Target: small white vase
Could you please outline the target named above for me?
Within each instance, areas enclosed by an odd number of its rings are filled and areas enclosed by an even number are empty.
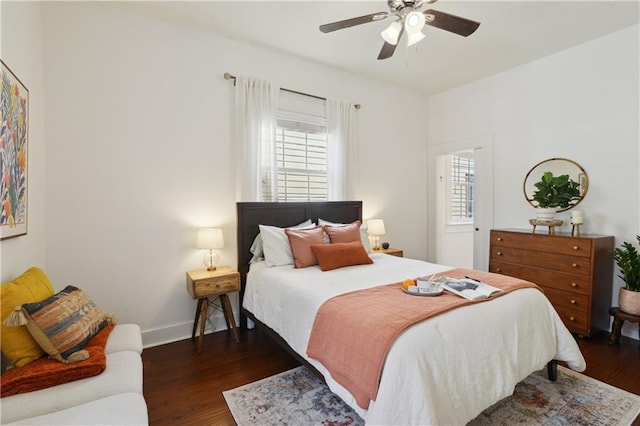
[[[554,208],[544,208],[538,207],[534,210],[536,210],[536,218],[539,220],[553,220],[555,215],[557,211],[557,208],[553,207]]]

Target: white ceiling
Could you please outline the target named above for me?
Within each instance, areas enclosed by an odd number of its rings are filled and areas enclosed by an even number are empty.
[[[324,34],[317,29],[319,25],[377,12],[388,11],[386,0],[356,1],[158,1],[109,3],[119,8],[211,32],[221,36],[281,52],[354,73],[385,81],[427,94],[436,93],[575,46],[640,22],[640,1],[473,1],[441,0],[428,7],[477,21],[482,24],[475,33],[466,38],[432,27],[424,27],[425,39],[411,48],[399,45],[392,59],[381,61],[376,59],[383,42],[379,34],[392,20],[388,19]]]

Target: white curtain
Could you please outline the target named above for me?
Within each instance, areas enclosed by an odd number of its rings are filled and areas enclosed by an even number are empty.
[[[237,76],[236,80],[235,97],[235,131],[236,137],[238,174],[237,179],[237,186],[240,190],[237,199],[241,201],[277,201],[277,170],[275,136],[277,125],[277,117],[279,88],[268,82],[255,79]]]
[[[327,148],[328,164],[327,174],[328,186],[328,201],[335,201],[355,199],[356,193],[356,183],[358,174],[357,153],[357,117],[355,105],[349,102],[326,99],[326,109],[328,140]]]

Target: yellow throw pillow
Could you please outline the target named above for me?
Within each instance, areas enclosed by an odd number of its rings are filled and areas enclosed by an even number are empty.
[[[4,356],[10,360],[15,367],[22,367],[43,356],[45,353],[40,346],[33,338],[26,327],[9,327],[4,324],[5,319],[18,307],[26,303],[32,303],[41,301],[54,295],[54,290],[49,280],[43,271],[36,267],[32,267],[11,282],[2,284],[0,296],[1,304],[0,326],[1,336],[1,349]]]

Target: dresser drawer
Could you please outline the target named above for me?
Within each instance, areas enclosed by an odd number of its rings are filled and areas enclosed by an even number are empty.
[[[532,251],[525,248],[519,248],[496,245],[491,247],[490,256],[490,260],[497,260],[504,262],[530,266],[538,268],[547,269],[574,274],[587,275],[591,275],[591,259],[587,257],[576,256],[551,253],[553,252]]]
[[[553,235],[538,234],[519,232],[497,231],[492,230],[490,236],[491,247],[492,245],[517,248],[525,248],[529,251],[535,251],[585,257],[590,257],[592,249],[592,240],[587,238],[572,237]]]
[[[591,333],[589,323],[589,313],[583,312],[562,306],[554,306],[561,319],[570,331],[586,336],[590,336]]]
[[[523,265],[507,263],[495,260],[490,260],[489,271],[519,278],[536,283],[540,286],[565,291],[587,295],[591,294],[592,290],[592,282],[589,276],[576,275]]]
[[[554,306],[558,307],[560,306],[572,310],[576,310],[584,313],[588,313],[590,308],[589,301],[589,297],[586,295],[564,291],[558,290],[551,288],[540,286],[549,300]]]

